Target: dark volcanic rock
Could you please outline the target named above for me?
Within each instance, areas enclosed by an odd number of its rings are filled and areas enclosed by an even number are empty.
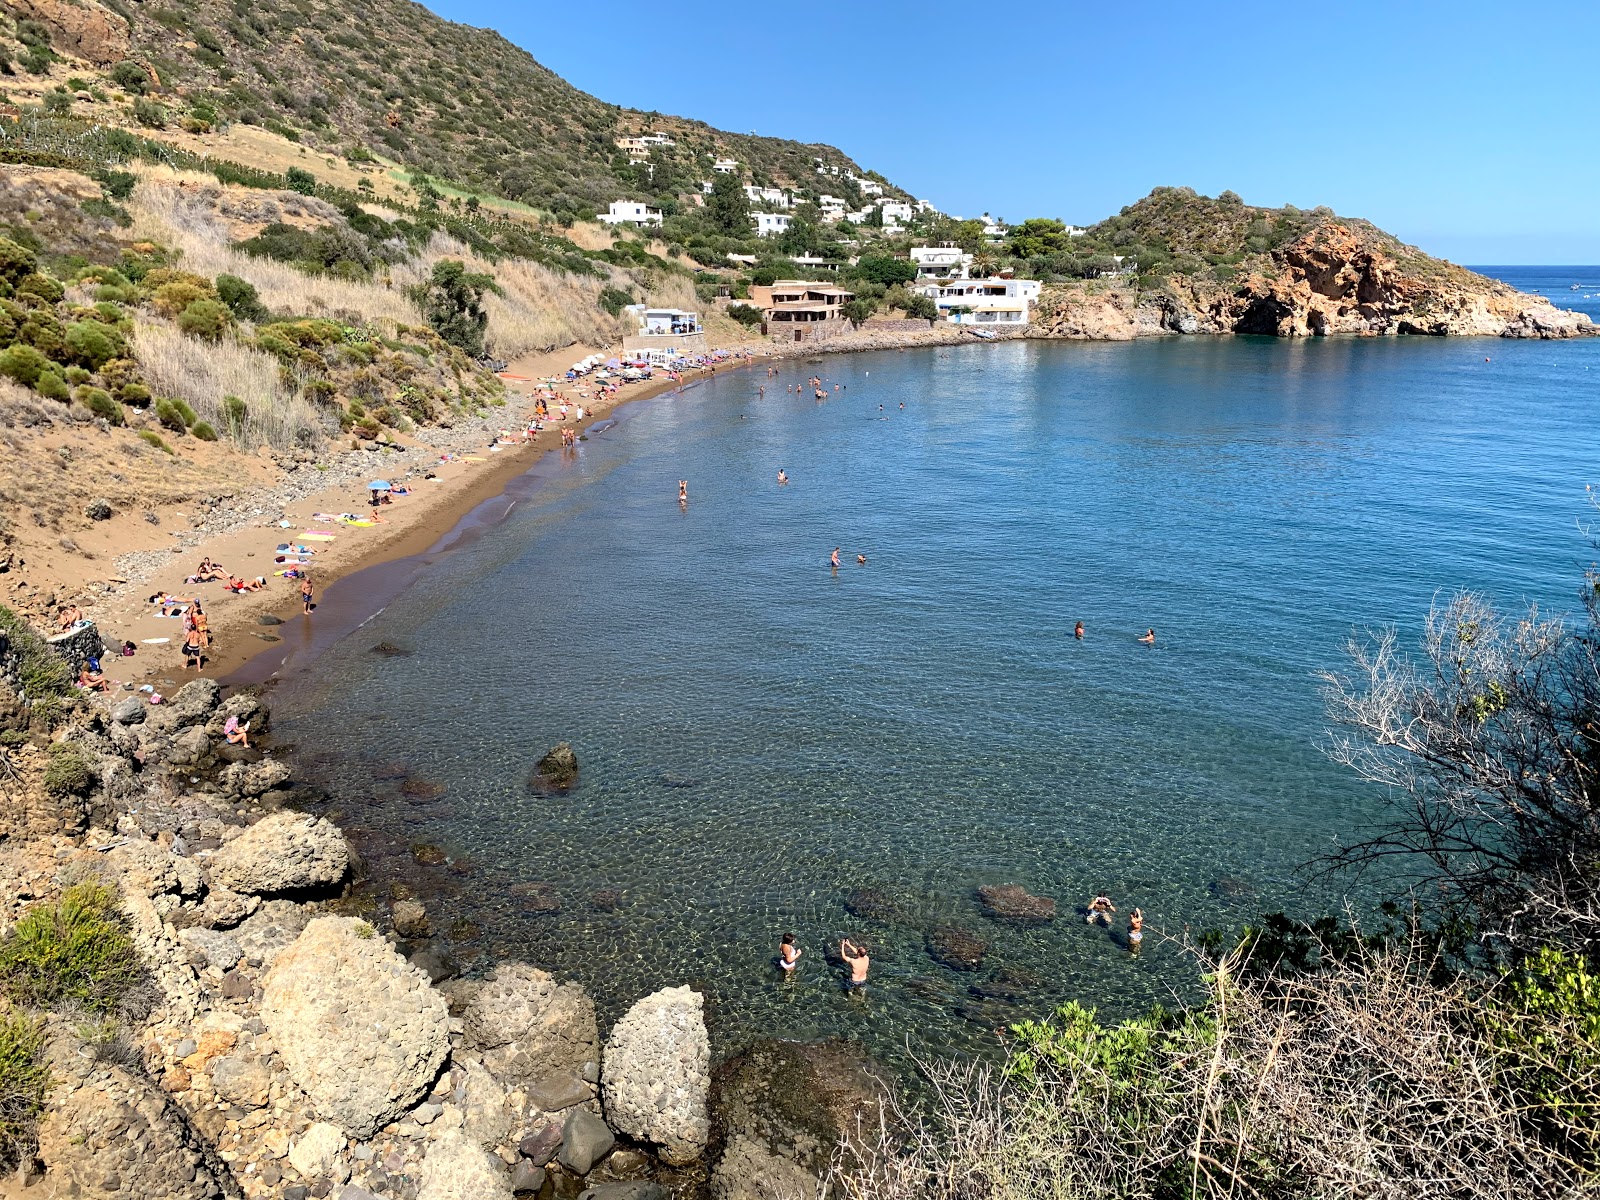
[[[569,743],[561,742],[539,760],[529,780],[529,788],[537,792],[550,793],[569,791],[577,781],[579,770],[578,760]]]
[[[385,657],[400,657],[409,655],[411,652],[405,648],[388,641],[381,641],[368,649],[370,653]]]
[[[1247,899],[1255,895],[1256,889],[1247,880],[1234,876],[1222,876],[1210,882],[1209,889],[1213,895],[1226,900],[1236,900]]]
[[[988,942],[973,932],[954,925],[933,926],[925,935],[925,946],[930,956],[945,966],[961,971],[974,971],[981,965],[988,949]]]
[[[523,912],[538,915],[554,914],[561,911],[562,903],[559,895],[552,885],[540,882],[516,884],[509,890]]]
[[[589,901],[592,907],[597,911],[605,913],[611,913],[617,911],[622,905],[624,897],[624,892],[620,888],[607,887],[598,890],[591,894]]]
[[[610,1153],[615,1145],[615,1136],[601,1119],[584,1109],[571,1109],[563,1125],[563,1142],[559,1155],[561,1165],[579,1176],[587,1175],[594,1165]]]
[[[413,843],[410,848],[412,858],[419,864],[433,866],[441,865],[445,862],[447,857],[444,851],[438,846],[426,843]]]
[[[404,779],[410,774],[411,768],[408,762],[397,760],[373,766],[372,775],[375,780],[384,781]]]
[[[549,1121],[542,1129],[524,1136],[518,1144],[518,1151],[523,1157],[536,1166],[543,1166],[549,1163],[556,1155],[563,1143],[563,1132],[561,1124]]]
[[[282,619],[270,613],[265,613],[257,616],[256,623],[263,626],[276,626],[284,623]]]
[[[903,914],[897,902],[880,890],[872,887],[860,887],[849,890],[843,902],[848,913],[859,918],[887,923],[899,920]]]
[[[1056,914],[1056,902],[1050,898],[1034,896],[1018,884],[985,885],[978,888],[978,897],[988,916],[996,920],[1018,924],[1043,924],[1052,921]]]
[[[435,799],[445,794],[446,790],[445,785],[426,780],[413,778],[407,778],[401,783],[399,790],[403,796],[414,799],[427,800]]]

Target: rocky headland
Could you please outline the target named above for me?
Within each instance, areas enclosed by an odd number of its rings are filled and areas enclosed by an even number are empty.
[[[265,700],[197,678],[158,705],[135,693],[54,705],[47,717],[16,697],[20,674],[3,648],[6,739],[0,764],[0,931],[88,880],[110,888],[140,966],[139,979],[111,1012],[91,1021],[67,1004],[44,1013],[45,1057],[53,1081],[15,1179],[20,1196],[308,1200],[488,1200],[522,1194],[552,1200],[664,1200],[668,1193],[748,1200],[817,1186],[846,1130],[879,1096],[884,1077],[850,1046],[761,1043],[713,1069],[702,994],[674,985],[642,997],[604,1035],[585,989],[523,961],[500,961],[479,978],[457,978],[428,948],[429,914],[416,900],[398,900],[382,912],[351,892],[364,867],[338,827],[292,806],[302,798],[288,765],[258,748],[229,744],[222,733],[230,717],[249,723],[252,740],[271,729]]]

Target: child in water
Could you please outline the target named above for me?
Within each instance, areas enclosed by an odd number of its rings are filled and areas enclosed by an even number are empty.
[[[779,951],[778,966],[787,975],[796,969],[799,958],[803,952],[795,944],[796,939],[794,933],[785,933],[782,937]]]

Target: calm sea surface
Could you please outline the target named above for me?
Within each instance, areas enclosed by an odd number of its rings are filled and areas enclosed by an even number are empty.
[[[1318,754],[1323,721],[1315,671],[1336,664],[1353,627],[1395,622],[1412,643],[1436,590],[1482,588],[1506,603],[1571,611],[1587,550],[1584,484],[1600,480],[1600,344],[1407,339],[1280,342],[1195,339],[1117,345],[1020,343],[796,361],[775,382],[743,370],[632,408],[565,458],[550,457],[505,521],[435,554],[416,584],[278,693],[279,732],[329,791],[381,880],[401,876],[422,892],[450,950],[468,970],[514,954],[582,979],[611,1016],[654,987],[690,980],[708,989],[722,1047],[750,1033],[859,1035],[881,1052],[982,1048],[995,1027],[1074,997],[1120,1015],[1190,987],[1193,972],[1163,934],[1234,924],[1267,907],[1322,911],[1342,894],[1299,867],[1376,813],[1375,799]],[[979,884],[1016,882],[1061,904],[1055,924],[1018,930],[987,920],[973,896]],[[1099,888],[1154,929],[1139,957],[1073,913]],[[583,763],[579,787],[561,798],[531,796],[524,782],[540,753],[570,739]],[[870,994],[846,997],[822,953],[842,932],[865,936],[875,959]],[[990,943],[981,969],[958,973],[929,957],[924,931],[946,922]],[[1495,272],[1573,305],[1572,281],[1600,295],[1600,267]],[[848,916],[844,895],[872,887],[899,909],[889,923]],[[770,962],[785,930],[806,949],[797,979],[779,980]],[[827,379],[827,403],[785,390],[815,370]],[[1022,1000],[1011,1008],[970,990],[995,980]],[[411,848],[442,847],[451,863],[419,867]],[[408,651],[398,658],[370,652],[382,640]]]

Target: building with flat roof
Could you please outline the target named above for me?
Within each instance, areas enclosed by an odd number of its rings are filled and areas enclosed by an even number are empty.
[[[911,260],[917,265],[917,279],[965,279],[973,257],[954,245],[913,247],[909,252]]]
[[[952,323],[984,327],[1021,328],[1031,320],[1031,307],[1040,294],[1040,281],[1002,278],[985,279],[947,279],[912,286],[934,300],[942,319]]]
[[[599,222],[613,225],[627,223],[643,226],[662,224],[662,214],[661,209],[649,206],[641,202],[627,201],[612,201],[608,213],[598,215]]]
[[[762,331],[776,340],[799,342],[824,340],[846,330],[848,322],[841,309],[855,298],[855,292],[834,285],[812,281],[781,280],[769,285],[751,285],[751,303],[763,311]]]

